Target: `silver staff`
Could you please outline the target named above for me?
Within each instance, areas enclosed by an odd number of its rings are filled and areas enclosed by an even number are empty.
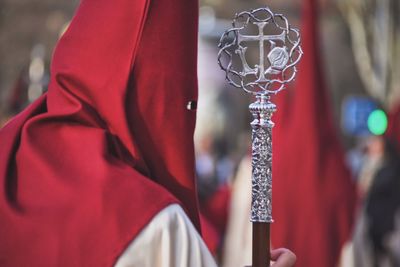
[[[222,36],[219,45],[218,62],[220,66],[226,73],[226,80],[235,87],[241,88],[246,92],[254,95],[257,100],[248,107],[254,118],[251,123],[252,131],[252,193],[251,220],[253,224],[253,267],[260,266],[269,266],[269,224],[273,222],[272,213],[272,129],[274,125],[271,118],[276,109],[276,105],[270,101],[272,96],[285,89],[286,84],[294,80],[297,72],[296,66],[302,55],[300,44],[300,34],[298,30],[290,26],[286,18],[280,14],[275,14],[268,8],[260,8],[255,10],[242,12],[236,15],[232,23],[233,27],[225,32]],[[248,49],[254,42],[258,47],[259,60],[251,66],[250,62],[255,51]]]

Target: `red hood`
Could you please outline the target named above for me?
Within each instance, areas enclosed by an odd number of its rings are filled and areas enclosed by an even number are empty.
[[[30,106],[0,131],[0,173],[2,197],[0,201],[0,264],[7,266],[110,266],[126,246],[159,210],[174,202],[180,202],[194,223],[199,226],[194,175],[193,133],[195,125],[195,112],[186,110],[187,102],[197,99],[197,82],[196,73],[198,2],[193,0],[162,0],[155,2],[143,0],[133,1],[83,0],[69,28],[58,44],[54,54],[51,70],[51,80],[48,93]]]

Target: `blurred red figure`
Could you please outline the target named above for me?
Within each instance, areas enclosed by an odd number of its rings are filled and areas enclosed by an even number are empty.
[[[344,155],[337,137],[329,104],[319,52],[318,15],[317,0],[303,0],[302,27],[301,32],[304,55],[299,67],[299,71],[294,88],[287,90],[277,97],[278,112],[274,118],[276,125],[274,130],[273,187],[273,213],[275,221],[271,229],[273,246],[286,246],[297,254],[297,266],[302,267],[316,266],[333,267],[338,263],[341,247],[350,236],[352,229],[353,213],[355,202],[355,188],[351,180],[350,174],[344,163]]]

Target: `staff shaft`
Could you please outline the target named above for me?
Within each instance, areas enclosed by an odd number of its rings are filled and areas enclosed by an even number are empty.
[[[252,244],[253,242],[252,255],[252,267],[264,267],[269,266],[270,260],[270,223],[263,223],[255,222],[252,224],[253,228],[253,239]]]
[[[269,266],[270,258],[270,225],[273,221],[272,216],[272,129],[274,124],[271,120],[272,114],[276,111],[276,106],[268,100],[271,98],[267,95],[257,95],[257,101],[250,105],[250,110],[254,119],[251,124],[252,128],[252,195],[251,218],[253,229],[252,267],[264,267]]]

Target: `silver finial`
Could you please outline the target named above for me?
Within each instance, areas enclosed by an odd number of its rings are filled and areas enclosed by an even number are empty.
[[[300,34],[298,30],[290,26],[286,18],[280,14],[275,14],[268,8],[261,8],[250,11],[238,13],[233,21],[233,28],[229,29],[222,35],[219,46],[218,62],[220,66],[226,73],[226,78],[230,84],[235,87],[244,89],[246,92],[254,94],[275,94],[284,89],[286,84],[294,80],[297,70],[296,65],[299,61],[302,55],[302,51],[300,45]],[[252,67],[248,60],[249,46],[254,46],[255,43],[258,47],[259,60]],[[266,34],[265,31],[272,32],[272,34]]]
[[[286,84],[294,80],[297,72],[296,65],[300,60],[303,53],[300,44],[300,34],[298,30],[290,26],[286,18],[280,14],[275,14],[268,8],[260,8],[255,10],[238,13],[233,21],[233,28],[229,29],[222,35],[219,46],[218,63],[225,72],[227,81],[232,85],[256,96],[256,101],[249,106],[254,119],[251,123],[252,131],[252,195],[251,222],[272,223],[272,129],[274,125],[271,118],[277,107],[270,100],[270,95],[275,94],[284,89]],[[252,54],[248,53],[258,51],[259,56],[258,61],[250,65]],[[255,51],[249,51],[256,46]]]

